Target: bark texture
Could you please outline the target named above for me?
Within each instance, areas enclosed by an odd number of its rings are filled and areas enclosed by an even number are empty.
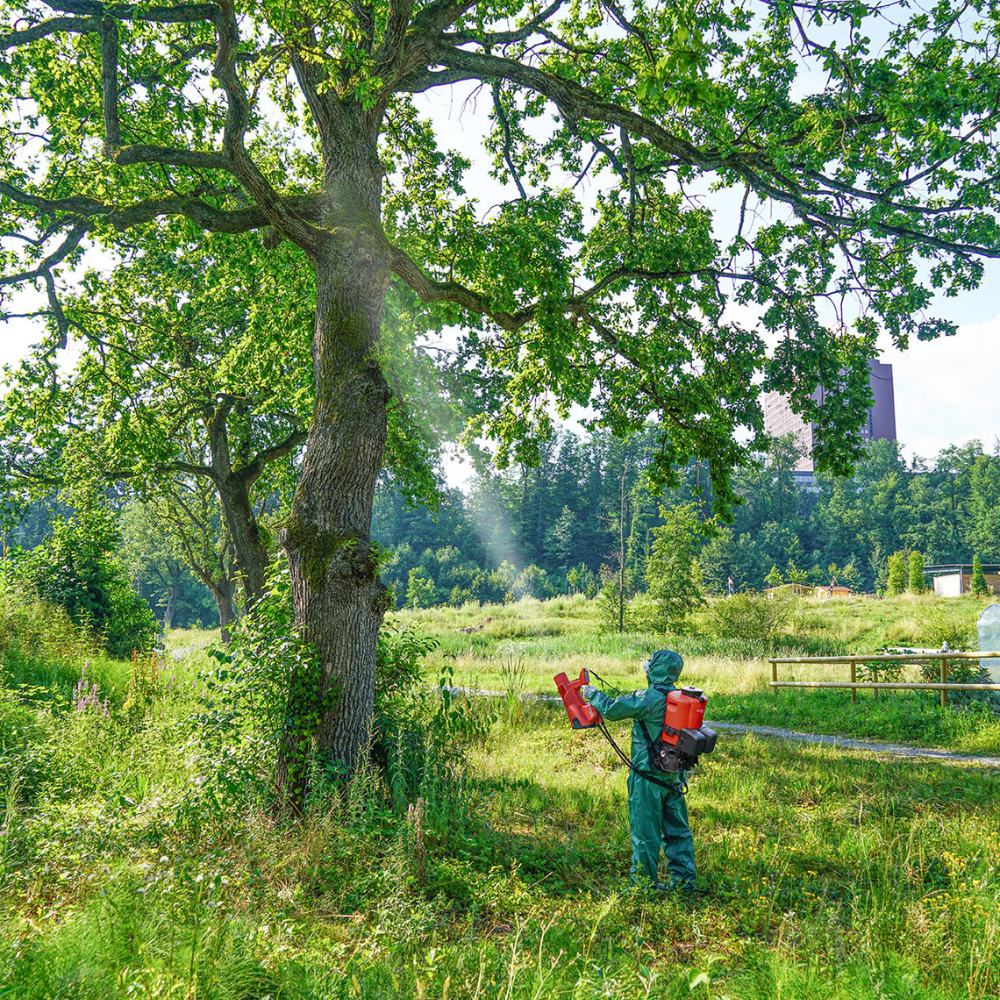
[[[317,316],[312,348],[315,371],[316,399],[300,481],[281,540],[289,557],[296,621],[319,655],[313,682],[293,685],[277,776],[280,799],[300,811],[307,787],[310,744],[313,738],[321,761],[350,775],[367,742],[374,702],[374,670],[377,636],[386,607],[387,589],[379,579],[377,555],[370,538],[373,497],[384,454],[389,390],[378,360],[379,333],[390,276],[390,250],[377,222],[381,166],[369,160],[370,171],[356,164],[331,181],[329,241],[314,255],[317,291]]]

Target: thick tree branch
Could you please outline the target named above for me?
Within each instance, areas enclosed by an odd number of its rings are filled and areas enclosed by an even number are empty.
[[[504,32],[492,32],[478,35],[460,32],[450,34],[446,37],[452,44],[468,44],[473,43],[481,45],[486,48],[507,45],[522,41],[537,31],[554,16],[563,5],[564,0],[555,0],[549,6],[519,28]]]
[[[48,19],[28,28],[12,32],[6,35],[0,35],[0,49],[8,49],[28,44],[51,34],[66,32],[79,33],[90,33],[99,32],[101,25],[101,19],[98,15],[90,17],[60,17]]]
[[[241,477],[247,487],[251,486],[260,478],[266,465],[289,454],[304,443],[308,436],[305,430],[296,430],[290,434],[281,442],[258,453],[250,464],[244,468]]]
[[[725,157],[717,152],[701,150],[688,141],[672,134],[661,126],[637,113],[607,101],[581,85],[511,59],[456,48],[439,43],[433,46],[433,60],[446,67],[483,80],[502,79],[544,95],[575,119],[583,118],[627,129],[632,135],[644,138],[679,162],[709,170],[719,170],[729,165]]]
[[[406,34],[409,27],[414,5],[413,0],[390,0],[388,18],[383,40],[376,53],[375,60],[378,76],[395,75],[395,71],[402,61],[406,40]]]
[[[320,47],[315,31],[312,27],[302,30],[303,43],[293,47],[291,63],[324,146],[332,140],[334,120],[339,117],[336,103],[329,92],[322,92],[328,83],[326,67],[315,59],[314,54]],[[303,45],[310,55],[304,55]]]
[[[438,281],[428,277],[414,260],[398,247],[390,246],[391,265],[393,273],[409,286],[424,303],[453,303],[477,315],[485,316],[506,332],[516,332],[535,318],[540,303],[532,303],[514,313],[495,309],[488,296],[452,280]],[[653,270],[641,268],[621,267],[613,271],[582,292],[565,298],[563,305],[564,311],[572,315],[582,315],[591,301],[620,281],[649,280],[681,280],[694,277],[720,279],[747,280],[749,276],[734,272],[725,272],[715,268]]]
[[[63,261],[72,251],[76,249],[90,228],[90,224],[83,222],[78,222],[70,231],[60,246],[51,254],[45,258],[33,269],[6,276],[0,276],[0,287],[19,284],[36,279],[50,273],[51,269]]]
[[[97,200],[84,196],[76,196],[67,198],[51,199],[32,194],[0,180],[0,197],[5,197],[18,204],[45,212],[62,212],[81,217],[99,217],[107,214],[113,210]]]
[[[443,32],[453,24],[465,12],[476,6],[475,0],[434,0],[424,7],[413,20],[414,28],[433,35]]]
[[[111,17],[103,17],[100,24],[102,69],[101,81],[102,85],[102,107],[105,135],[104,141],[106,154],[111,155],[120,144],[120,127],[118,109],[118,95],[119,91],[117,74],[119,37],[117,24]]]
[[[263,209],[255,206],[232,210],[220,209],[194,195],[179,195],[167,198],[151,199],[120,208],[84,196],[50,199],[27,192],[0,180],[0,197],[5,197],[17,204],[36,209],[43,213],[63,213],[81,220],[104,220],[121,232],[165,215],[182,215],[206,231],[232,233],[242,233],[269,225],[272,221]],[[320,194],[287,196],[282,199],[286,211],[303,220],[320,220],[326,199]],[[229,192],[213,192],[221,196]]]
[[[357,22],[361,38],[361,48],[367,55],[371,55],[374,45],[375,19],[374,4],[369,2],[359,2],[355,0],[351,4],[351,10]]]
[[[270,221],[287,237],[312,255],[316,254],[325,241],[323,232],[292,211],[271,186],[247,152],[244,143],[244,137],[250,121],[249,101],[235,68],[239,42],[239,35],[233,0],[220,0],[219,6],[220,16],[216,18],[218,45],[214,74],[226,92],[228,104],[223,143],[225,153],[235,175]]]
[[[218,13],[218,7],[213,4],[182,4],[174,6],[148,6],[124,4],[106,4],[92,0],[45,0],[46,6],[53,10],[78,15],[95,15],[99,17],[109,17],[118,20],[136,20],[157,23],[176,23],[213,22]]]
[[[62,477],[57,477],[45,475],[33,471],[16,462],[8,461],[5,467],[20,477],[28,481],[55,488],[61,488],[64,484]]]
[[[187,150],[153,145],[136,144],[119,148],[113,155],[113,161],[120,166],[141,163],[156,163],[164,165],[185,167],[193,169],[213,169],[230,170],[230,166],[224,153],[220,151],[207,151]]]
[[[436,302],[448,302],[456,304],[475,314],[487,316],[500,327],[510,332],[518,330],[534,316],[534,307],[512,314],[502,310],[494,310],[487,297],[454,281],[439,282],[429,278],[405,252],[394,246],[390,248],[391,270],[406,283],[425,303]]]
[[[54,277],[51,270],[44,270],[43,276],[46,287],[46,293],[52,315],[55,321],[58,337],[56,344],[59,350],[64,350],[67,344],[69,325],[59,299]]]
[[[474,75],[459,71],[434,71],[425,69],[408,74],[400,80],[396,87],[397,91],[409,93],[421,93],[433,88],[477,79]]]
[[[758,153],[725,153],[711,149],[700,149],[692,143],[673,134],[652,120],[604,99],[578,84],[510,59],[453,48],[439,43],[433,47],[433,60],[453,70],[485,80],[503,79],[527,88],[549,98],[568,118],[598,121],[625,129],[633,136],[645,139],[676,162],[712,172],[731,171],[773,200],[789,205],[805,220],[821,221],[838,229],[855,229],[863,222],[852,214],[837,214],[822,207],[813,199],[824,192],[807,192],[794,179],[781,175],[767,159]],[[867,218],[863,227],[874,232],[912,240],[948,252],[1000,258],[1000,248],[945,239],[917,229]],[[880,194],[877,202],[885,208],[902,216],[921,214]],[[864,198],[867,193],[848,186],[842,193],[851,197]]]
[[[215,471],[211,466],[199,465],[180,461],[176,461],[169,464],[164,471],[173,472],[179,472],[194,476],[204,477],[215,480]],[[127,478],[127,474],[116,475],[111,478]]]

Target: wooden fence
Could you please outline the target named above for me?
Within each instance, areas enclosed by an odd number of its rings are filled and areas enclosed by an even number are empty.
[[[941,706],[948,706],[948,691],[993,691],[1000,694],[1000,684],[981,684],[948,683],[949,662],[956,660],[974,660],[996,658],[1000,657],[1000,652],[963,652],[943,651],[902,654],[855,654],[848,656],[788,658],[770,658],[772,673],[771,687],[776,689],[784,687],[801,688],[835,688],[851,690],[852,701],[856,702],[858,689],[872,689],[876,699],[880,690],[941,690]],[[857,664],[898,663],[924,664],[939,661],[940,681],[936,683],[857,681]],[[850,682],[830,681],[779,681],[778,676],[778,664],[850,664]]]

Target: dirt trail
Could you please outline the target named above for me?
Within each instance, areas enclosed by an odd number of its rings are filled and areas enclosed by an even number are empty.
[[[710,722],[704,724],[719,731],[756,734],[760,736],[834,747],[840,749],[855,750],[914,758],[923,758],[955,763],[973,764],[989,768],[1000,768],[1000,757],[977,756],[935,749],[918,747],[902,744],[873,742],[832,735],[808,734],[774,727],[745,725],[736,723]]]

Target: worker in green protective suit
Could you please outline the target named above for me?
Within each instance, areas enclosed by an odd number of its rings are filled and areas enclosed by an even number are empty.
[[[682,658],[673,650],[660,650],[643,664],[648,680],[647,690],[612,698],[589,684],[583,684],[579,693],[608,721],[632,718],[631,764],[640,774],[630,770],[628,777],[628,805],[632,848],[631,881],[645,883],[651,888],[694,891],[696,877],[693,838],[689,825],[686,803],[681,790],[685,783],[685,772],[667,773],[652,769],[641,721],[655,744],[660,739],[669,691],[673,690],[683,665]],[[669,884],[657,882],[657,865],[662,845],[671,877]],[[650,774],[668,788],[647,779],[641,774]]]

